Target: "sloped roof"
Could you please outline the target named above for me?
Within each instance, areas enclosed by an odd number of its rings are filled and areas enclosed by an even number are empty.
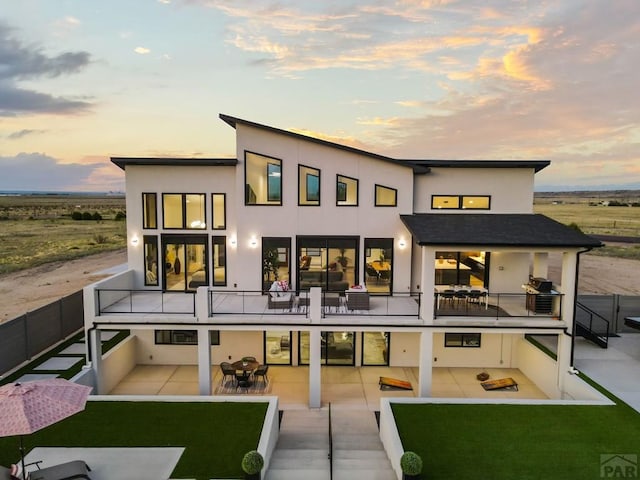
[[[238,164],[237,159],[233,158],[193,158],[143,157],[111,157],[111,162],[123,170],[125,170],[126,165],[137,165],[188,166],[234,166]]]
[[[419,245],[448,246],[463,246],[467,245],[486,246],[549,247],[598,247],[603,246],[600,241],[543,215],[537,214],[490,214],[462,213],[456,214],[431,213],[425,214],[401,215],[401,219]]]
[[[329,147],[388,162],[408,168],[412,169],[416,173],[426,173],[430,170],[428,167],[405,161],[396,159],[340,144],[317,138],[265,125],[224,114],[220,113],[218,117],[235,129],[238,124],[246,125],[255,128],[260,129],[287,136],[296,139],[314,143]]]

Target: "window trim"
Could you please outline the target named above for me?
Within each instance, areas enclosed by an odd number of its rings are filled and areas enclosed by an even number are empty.
[[[341,207],[357,207],[359,204],[359,179],[340,174],[336,174],[336,206]],[[351,180],[355,182],[355,203],[339,203],[342,202],[347,202],[348,194],[348,183],[340,181],[340,178]],[[341,183],[345,185],[345,200],[340,200],[338,196],[339,194],[339,184]]]
[[[162,192],[162,207],[163,229],[168,230],[179,230],[202,231],[206,231],[207,229],[206,220],[207,216],[206,193],[195,192],[197,193],[189,192],[184,193],[176,192]],[[204,228],[192,228],[187,225],[187,217],[186,196],[188,195],[197,195],[202,197]],[[182,227],[166,227],[165,203],[164,198],[169,195],[181,195],[182,223]]]
[[[302,164],[298,164],[298,206],[307,207],[315,207],[321,205],[321,170],[315,167]],[[309,194],[309,177],[317,177],[318,187],[318,199],[310,199]],[[305,196],[303,201],[302,197],[302,184],[303,178],[304,176],[305,192]],[[317,175],[309,171],[317,172]],[[309,203],[302,203],[307,202]]]
[[[212,284],[214,287],[227,286],[227,255],[226,236],[222,235],[213,235],[211,238],[211,260],[212,280]],[[224,266],[221,268],[224,268],[224,282],[216,283],[215,272],[215,244],[222,246],[223,250]],[[216,239],[218,241],[216,244]]]
[[[223,192],[219,193],[211,193],[211,209],[212,213],[211,216],[211,229],[216,231],[221,230],[226,230],[226,221],[227,217],[226,204],[227,204],[226,199],[226,193]],[[214,197],[218,195],[222,196],[223,200],[223,218],[222,227],[215,227],[215,216]]]
[[[491,210],[492,195],[473,195],[467,194],[463,195],[443,194],[431,194],[431,209],[436,211],[441,210]],[[469,208],[464,206],[464,199],[470,197],[486,198],[488,201],[488,206],[485,208]],[[435,199],[442,197],[458,197],[458,207],[434,207],[434,203]]]
[[[284,182],[283,177],[282,159],[254,151],[250,150],[244,150],[244,206],[283,206],[283,198],[284,194],[283,189]],[[248,154],[259,156],[264,158],[267,163],[267,170],[266,174],[267,186],[267,202],[265,203],[254,203],[250,203],[248,198],[249,190],[248,191],[249,185],[247,181],[247,167],[248,163],[247,158]],[[279,163],[280,171],[280,198],[278,203],[268,201],[269,196],[268,171],[269,160]]]
[[[394,188],[379,184],[375,184],[374,187],[374,201],[375,207],[397,207],[398,196],[397,194],[398,190]],[[392,204],[382,204],[378,203],[378,187],[389,190],[393,191],[395,194],[395,202]]]
[[[197,340],[198,330],[178,329],[159,329],[154,331],[154,345],[167,345],[190,346],[194,346],[198,344]],[[174,342],[174,335],[178,332],[195,332],[196,336],[196,341],[192,343],[192,342]],[[209,330],[209,335],[210,345],[215,346],[220,346],[220,330]],[[158,332],[170,332],[171,341],[167,342],[158,342]]]
[[[142,217],[143,215],[142,224],[142,228],[146,230],[154,230],[158,228],[158,217],[157,212],[158,208],[157,199],[157,192],[142,192]],[[155,208],[153,212],[153,224],[156,226],[148,226],[147,217],[149,217],[146,199],[147,196],[154,198]]]
[[[444,348],[481,348],[482,343],[481,341],[482,333],[449,333],[445,332],[444,337]],[[448,337],[453,336],[453,335],[460,336],[460,344],[451,344],[452,342],[450,339],[448,342]],[[469,340],[473,340],[477,338],[477,344],[468,344]],[[465,341],[465,337],[468,339]]]
[[[160,263],[158,260],[159,255],[158,240],[158,235],[143,235],[143,260],[144,282],[144,286],[152,286],[156,287],[160,285],[160,281],[159,274],[160,272],[159,267]],[[155,262],[156,266],[155,271],[156,280],[155,283],[150,283],[148,280],[147,271],[151,271],[147,267],[147,257],[146,253],[147,245],[151,245],[155,246],[156,250],[156,255]]]

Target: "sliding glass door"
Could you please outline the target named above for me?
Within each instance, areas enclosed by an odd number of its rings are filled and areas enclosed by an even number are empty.
[[[298,236],[297,241],[297,256],[298,260],[296,274],[298,290],[307,290],[312,287],[320,287],[329,292],[343,292],[358,281],[359,275],[358,261],[359,251],[358,247],[359,237],[332,237],[310,236]]]
[[[165,290],[182,291],[194,291],[199,286],[209,285],[207,253],[207,235],[162,235],[163,267],[164,286]]]
[[[324,365],[334,365],[353,366],[355,363],[355,336],[354,332],[327,332],[321,332],[321,363]],[[299,334],[299,365],[309,365],[309,332],[301,331]]]

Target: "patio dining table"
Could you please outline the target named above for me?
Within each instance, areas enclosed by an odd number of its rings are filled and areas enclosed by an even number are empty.
[[[259,362],[255,361],[248,361],[238,360],[230,365],[237,371],[242,371],[244,375],[250,374],[259,366]]]
[[[455,292],[462,290],[466,290],[468,292],[472,290],[481,292],[480,298],[484,303],[486,309],[488,309],[488,289],[484,287],[473,286],[465,285],[435,285],[434,291],[437,296],[437,308],[440,309],[440,302],[443,295],[447,290],[452,290]]]

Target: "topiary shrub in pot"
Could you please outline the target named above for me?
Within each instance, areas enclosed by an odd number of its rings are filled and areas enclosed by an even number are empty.
[[[242,469],[245,474],[245,479],[250,480],[260,480],[261,475],[261,471],[264,465],[264,460],[261,454],[257,450],[253,450],[246,453],[243,458],[241,464]]]
[[[420,479],[423,466],[422,460],[420,456],[414,452],[410,451],[405,451],[400,459],[400,464],[403,475],[404,480],[416,479]]]

